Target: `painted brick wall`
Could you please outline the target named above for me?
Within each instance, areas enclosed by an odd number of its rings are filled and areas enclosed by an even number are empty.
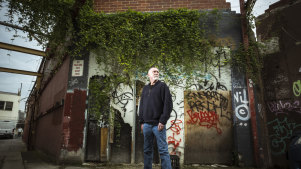
[[[65,148],[69,151],[76,151],[82,147],[83,141],[83,130],[85,121],[84,118],[85,118],[84,111],[85,111],[86,91],[82,91],[75,88],[74,93],[67,93],[66,98],[64,114],[63,130],[64,135],[63,148]]]
[[[97,12],[113,13],[119,11],[125,11],[129,9],[137,11],[162,11],[167,10],[171,8],[176,9],[180,8],[195,9],[230,9],[230,3],[225,0],[94,0],[94,10]]]
[[[44,114],[52,108],[56,103],[57,102],[61,102],[63,98],[64,99],[67,88],[68,73],[69,67],[69,58],[67,58],[61,67],[51,80],[49,81],[47,86],[43,91],[41,95],[41,97],[39,101],[40,104],[39,111],[40,114]]]
[[[36,118],[37,116],[36,125],[36,137],[35,143],[36,143],[35,147],[40,150],[56,158],[59,156],[61,144],[62,120],[62,114],[63,110],[62,105],[60,105],[65,98],[65,95],[67,88],[68,72],[70,59],[68,57],[64,62],[61,67],[58,71],[48,83],[47,87],[42,91],[39,102],[40,103],[38,115],[37,113]],[[52,140],[50,145],[49,140]]]
[[[56,160],[59,157],[60,153],[61,142],[62,122],[62,107],[54,111],[45,115],[37,121],[36,136],[35,148],[48,154],[52,158]]]
[[[65,96],[64,108],[63,112],[62,133],[62,143],[61,148],[60,161],[68,162],[77,162],[82,161],[83,153],[82,148],[84,144],[85,138],[84,134],[85,120],[86,101],[87,93],[87,81],[88,71],[89,57],[85,57],[81,58],[73,58],[68,61],[70,65],[68,73],[68,79],[67,92]],[[75,60],[79,60],[83,61],[83,74],[80,76],[72,76],[73,62]]]

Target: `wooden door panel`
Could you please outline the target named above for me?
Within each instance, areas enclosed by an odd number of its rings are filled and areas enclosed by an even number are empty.
[[[184,91],[184,108],[185,116],[184,114],[185,126],[185,141],[184,160],[185,164],[204,163],[208,164],[219,163],[227,164],[231,163],[232,157],[233,146],[232,123],[232,117],[231,96],[229,91]]]

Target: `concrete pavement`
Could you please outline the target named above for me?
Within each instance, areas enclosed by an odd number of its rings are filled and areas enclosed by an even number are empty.
[[[20,151],[26,151],[26,147],[21,140],[22,139],[5,139],[1,138],[0,143],[0,169],[24,169],[24,167]]]
[[[61,164],[55,164],[54,162],[50,161],[48,157],[36,151],[27,151],[25,145],[20,138],[13,139],[0,139],[0,169],[143,169],[143,163],[137,164],[115,164],[93,163],[83,163],[82,165],[74,164],[75,165],[67,164],[69,165]],[[191,166],[181,166],[181,169],[239,169],[236,167],[227,166],[219,165],[193,165]],[[152,169],[161,169],[160,165],[154,165]],[[245,169],[255,169],[253,168],[243,168]]]

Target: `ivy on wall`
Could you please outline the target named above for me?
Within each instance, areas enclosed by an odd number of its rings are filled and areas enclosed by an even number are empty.
[[[258,83],[261,79],[261,73],[263,66],[263,56],[260,51],[264,49],[265,47],[257,41],[256,42],[255,36],[253,30],[255,27],[255,21],[256,17],[252,14],[252,9],[253,7],[249,8],[246,8],[246,14],[245,19],[247,32],[248,40],[248,44],[246,45],[241,44],[239,48],[235,51],[231,51],[231,57],[230,62],[231,66],[237,67],[240,71],[245,72],[248,76],[248,78],[253,80],[253,82]]]
[[[106,66],[105,70],[111,75],[120,76],[127,78],[137,76],[137,72],[146,72],[150,67],[155,66],[159,68],[163,73],[164,79],[166,81],[172,82],[175,75],[181,74],[186,80],[192,79],[196,74],[195,70],[204,73],[206,62],[215,58],[212,51],[215,42],[207,38],[208,32],[206,24],[209,14],[218,16],[217,9],[210,12],[201,12],[194,10],[181,9],[177,10],[169,10],[164,12],[148,13],[144,13],[133,11],[122,12],[113,14],[97,13],[87,4],[81,9],[79,20],[79,31],[76,38],[73,53],[73,55],[79,56],[82,51],[93,51],[97,53],[96,59],[98,63]]]
[[[72,53],[73,56],[79,56],[83,53],[91,51],[96,53],[96,60],[99,65],[103,65],[107,75],[105,85],[99,92],[99,87],[93,87],[90,82],[89,91],[93,90],[98,100],[98,110],[93,111],[98,117],[102,116],[100,111],[103,101],[110,97],[113,91],[121,82],[129,85],[134,77],[141,76],[140,72],[147,72],[150,67],[155,66],[159,68],[162,73],[163,80],[171,85],[178,82],[179,76],[188,83],[204,75],[208,69],[207,65],[215,59],[213,49],[216,45],[215,40],[208,36],[211,31],[218,29],[218,23],[220,16],[219,10],[206,11],[202,12],[195,10],[180,9],[176,10],[171,9],[163,12],[149,13],[145,13],[129,10],[125,12],[120,12],[112,14],[98,13],[94,12],[90,5],[84,5],[79,14],[78,21],[78,32],[74,41],[74,45]],[[213,23],[214,30],[210,30],[208,27],[209,20],[213,20],[217,23]]]
[[[139,72],[147,72],[148,68],[152,66],[158,66],[163,73],[164,79],[172,83],[179,75],[188,81],[196,76],[201,76],[207,61],[215,58],[211,51],[212,47],[218,46],[214,38],[208,38],[211,31],[207,26],[209,21],[215,21],[214,26],[218,29],[220,14],[218,10],[203,12],[195,10],[180,9],[176,10],[170,10],[162,12],[146,13],[131,11],[109,14],[93,12],[93,0],[82,1],[80,0],[55,0],[51,1],[45,0],[33,1],[11,0],[0,0],[0,8],[6,5],[9,9],[7,15],[10,19],[11,23],[18,22],[24,29],[29,31],[28,35],[30,39],[34,38],[38,39],[44,46],[61,52],[54,55],[64,56],[71,47],[73,56],[79,56],[84,51],[98,51],[97,62],[102,63],[107,66],[106,70],[112,75],[117,76],[121,76],[125,78],[134,77]],[[246,68],[257,57],[249,55],[249,62],[242,62]],[[254,16],[248,14],[247,19],[251,29]],[[16,18],[14,14],[18,14],[23,17]],[[252,8],[248,8],[247,13],[251,13]],[[260,63],[255,67],[260,69]],[[199,70],[197,73],[193,70]],[[260,60],[256,60],[257,64]]]
[[[93,0],[87,0],[85,4],[78,0],[55,0],[51,2],[47,0],[33,1],[11,0],[8,5],[12,13],[20,13],[23,17],[19,21],[39,35],[43,42],[51,42],[46,46],[54,48],[60,48],[76,57],[80,57],[82,53],[89,52],[93,52],[97,53],[96,58],[98,64],[104,65],[108,76],[108,82],[100,91],[95,87],[90,86],[89,90],[95,90],[99,95],[100,102],[110,97],[110,92],[121,82],[129,84],[132,78],[137,76],[139,72],[147,72],[150,67],[155,66],[161,70],[164,81],[172,85],[181,77],[187,83],[203,76],[206,71],[210,71],[206,68],[215,58],[213,52],[213,48],[219,46],[214,36],[208,36],[214,32],[207,25],[213,21],[215,29],[219,29],[219,24],[220,14],[218,10],[206,11],[201,12],[196,10],[180,9],[176,10],[172,9],[163,12],[145,13],[133,11],[121,12],[111,14],[97,13],[93,10]],[[252,67],[260,68],[260,60],[256,60],[258,56],[253,55],[256,51],[252,49],[245,50],[241,48],[233,56],[232,64],[237,63],[241,63],[243,69],[256,72]],[[33,37],[33,33],[28,36]],[[0,0],[1,4],[4,0]]]
[[[229,61],[231,66],[233,67],[237,67],[241,72],[245,72],[247,73],[249,77],[248,78],[253,80],[253,82],[257,83],[261,74],[261,71],[263,67],[263,55],[260,54],[259,49],[259,48],[263,48],[263,46],[257,42],[250,40],[249,45],[247,49],[241,44],[237,50],[231,52],[231,58]]]

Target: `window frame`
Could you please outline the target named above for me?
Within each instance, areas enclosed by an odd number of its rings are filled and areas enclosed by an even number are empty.
[[[5,110],[8,111],[12,111],[13,109],[13,102],[9,101],[6,101],[5,106]],[[8,105],[10,106],[9,103],[10,105],[11,103],[11,107],[8,107],[11,109],[7,109]]]
[[[0,110],[5,110],[5,101],[0,100]],[[1,102],[3,102],[3,107],[1,107]]]

